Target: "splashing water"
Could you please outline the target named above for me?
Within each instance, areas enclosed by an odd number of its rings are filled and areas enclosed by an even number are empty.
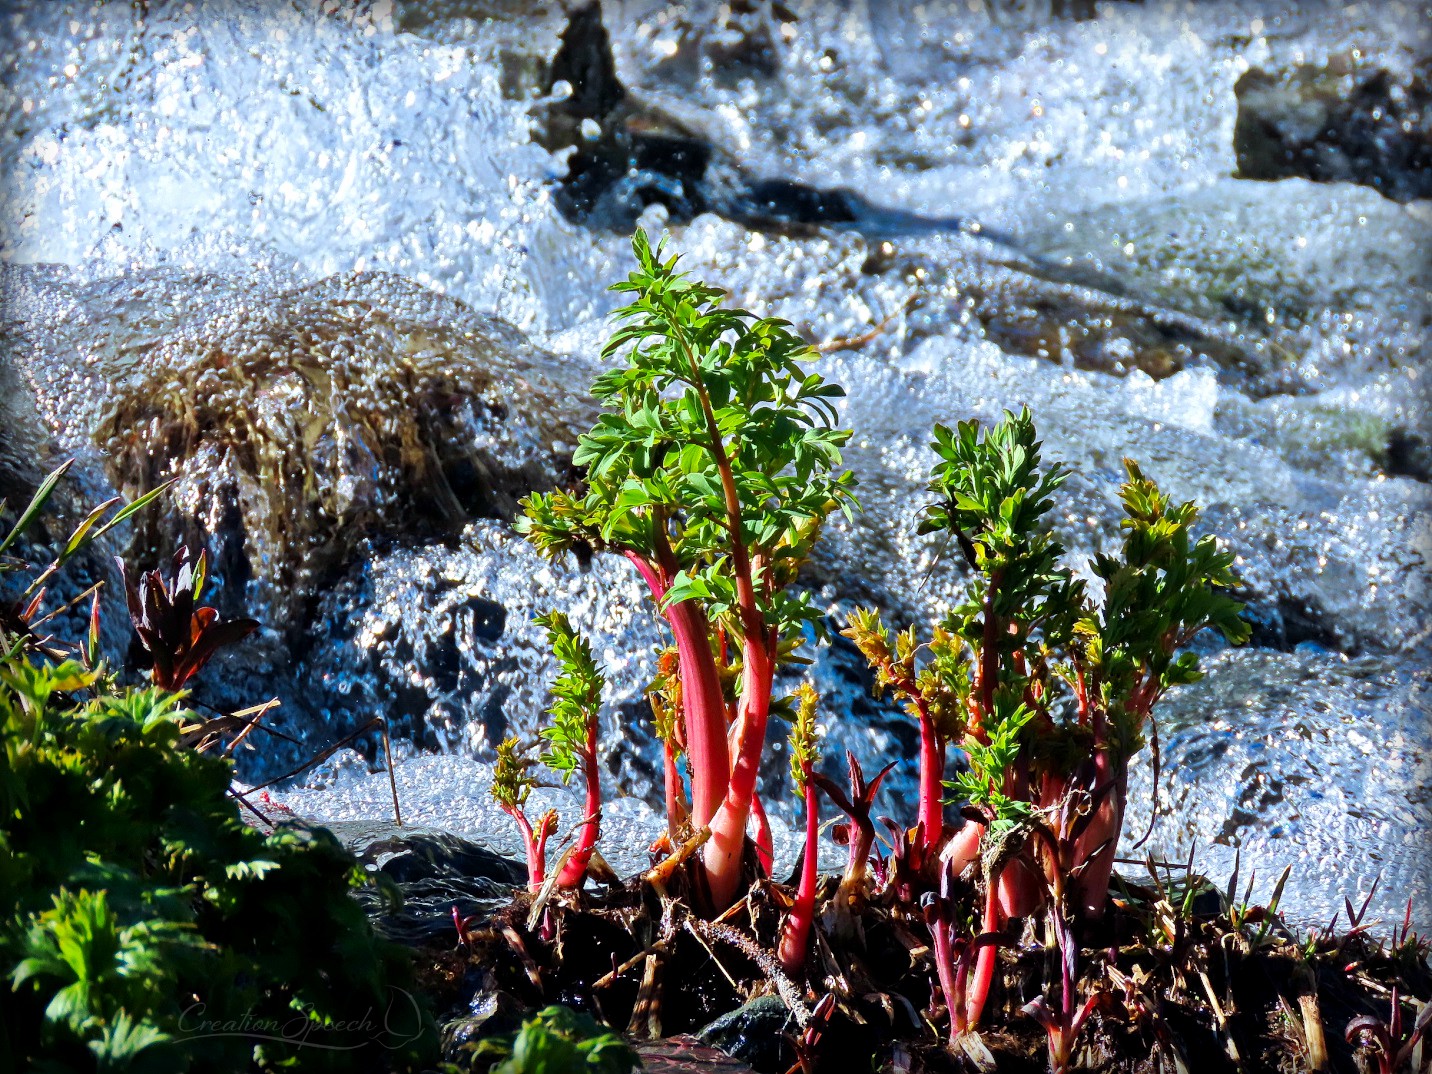
[[[1426,340],[1432,309],[1428,203],[1397,204],[1360,185],[1234,179],[1235,81],[1249,69],[1325,63],[1346,53],[1401,73],[1427,53],[1413,5],[1308,5],[1251,15],[1245,3],[1106,5],[1088,22],[970,12],[968,5],[805,4],[755,32],[713,31],[715,9],[628,0],[605,8],[620,77],[647,114],[670,117],[747,175],[860,192],[856,219],[839,227],[759,229],[708,213],[670,227],[689,268],[757,311],[787,317],[812,341],[837,343],[824,372],[844,385],[865,514],[832,528],[806,578],[835,615],[872,600],[900,621],[927,621],[957,593],[961,578],[933,539],[915,537],[931,425],[1031,405],[1051,455],[1076,467],[1055,526],[1077,564],[1117,539],[1119,459],[1130,455],[1177,497],[1196,498],[1239,555],[1256,630],[1247,650],[1208,652],[1206,681],[1173,694],[1163,716],[1162,805],[1148,849],[1225,877],[1236,849],[1266,884],[1292,862],[1288,907],[1320,921],[1380,872],[1384,916],[1411,894],[1420,922],[1431,924],[1427,556]],[[494,742],[535,728],[552,666],[531,616],[556,605],[590,633],[612,676],[604,762],[614,789],[602,847],[618,868],[636,869],[655,830],[658,756],[641,697],[660,635],[625,564],[543,564],[501,521],[518,492],[562,479],[610,305],[603,288],[628,270],[622,227],[668,219],[651,197],[670,177],[637,177],[582,223],[562,215],[558,193],[571,154],[538,144],[547,67],[565,20],[558,6],[478,1],[296,5],[220,1],[190,5],[37,5],[12,14],[0,145],[5,358],[56,451],[82,453],[92,482],[132,490],[147,475],[182,474],[177,508],[141,538],[152,551],[181,536],[212,544],[226,600],[266,621],[265,637],[210,678],[215,703],[282,696],[283,727],[314,748],[384,713],[399,733],[405,815],[516,849],[487,793]],[[883,806],[895,815],[913,780],[914,727],[871,699],[857,656],[840,642],[817,655],[832,773],[848,747],[871,767],[904,756]],[[388,779],[346,751],[278,794],[293,809],[335,821],[385,816]],[[778,751],[767,775],[781,870],[800,842]],[[281,773],[299,754],[278,744],[243,762],[252,779]],[[556,787],[537,796],[576,815],[575,797]],[[1155,798],[1145,769],[1130,801]]]

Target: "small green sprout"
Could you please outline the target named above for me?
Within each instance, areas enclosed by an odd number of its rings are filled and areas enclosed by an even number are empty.
[[[566,784],[580,766],[594,739],[602,695],[607,680],[594,661],[590,644],[573,629],[567,615],[554,611],[533,620],[547,631],[548,640],[561,671],[551,688],[553,700],[547,711],[552,720],[540,733],[550,748],[542,756],[542,762],[560,774]]]
[[[820,761],[819,732],[816,722],[818,696],[814,687],[804,681],[797,690],[797,707],[789,738],[790,758],[790,768],[793,784],[799,794],[803,794],[805,785],[809,782],[811,772]]]

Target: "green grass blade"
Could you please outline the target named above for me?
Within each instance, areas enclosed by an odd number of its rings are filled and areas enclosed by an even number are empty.
[[[177,479],[171,478],[138,498],[118,512],[95,532],[92,539],[97,539],[129,518],[147,506],[170,488]]]
[[[48,475],[37,490],[29,504],[21,515],[13,528],[0,541],[0,554],[4,553],[10,546],[28,527],[38,515],[50,497],[59,480],[73,465],[74,459],[68,459]]]

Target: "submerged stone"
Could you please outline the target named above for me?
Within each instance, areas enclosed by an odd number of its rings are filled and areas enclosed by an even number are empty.
[[[1298,176],[1322,182],[1352,182],[1374,188],[1392,200],[1402,202],[1432,196],[1432,60],[1424,59],[1408,71],[1361,64],[1344,54],[1322,65],[1302,64],[1280,71],[1253,69],[1241,76],[1234,88],[1239,108],[1233,139],[1240,175],[1250,179],[1276,179]]]
[[[193,275],[154,270],[94,283],[70,284],[28,273],[11,279],[10,293],[25,312],[28,347],[16,349],[43,417],[77,449],[93,445],[114,488],[130,498],[173,478],[168,510],[142,516],[130,560],[149,563],[171,550],[177,536],[210,548],[228,614],[249,610],[279,628],[367,541],[451,533],[473,517],[510,517],[519,496],[561,480],[569,430],[584,407],[558,385],[559,360],[531,345],[514,327],[400,277],[358,272],[296,287],[261,278]]]
[[[781,999],[775,996],[761,996],[714,1021],[701,1030],[697,1036],[702,1043],[714,1046],[751,1066],[757,1071],[784,1070],[789,1049],[783,1034],[795,1031],[796,1023],[794,1017]]]
[[[446,935],[455,937],[454,909],[463,917],[487,915],[509,902],[514,888],[526,882],[526,867],[468,839],[441,830],[349,822],[328,825],[357,857],[364,870],[391,883],[402,896],[400,905],[391,905],[381,887],[370,887],[357,893],[380,930],[390,937],[414,944],[432,941]]]

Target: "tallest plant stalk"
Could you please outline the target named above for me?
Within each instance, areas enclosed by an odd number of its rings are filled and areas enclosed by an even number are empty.
[[[741,500],[729,457],[694,350],[682,339],[691,382],[700,403],[710,455],[719,476],[725,515],[731,571],[737,598],[736,616],[742,638],[742,684],[736,729],[736,752],[728,780],[721,780],[722,771],[711,763],[697,765],[693,753],[693,770],[702,772],[701,791],[693,790],[704,799],[696,814],[698,824],[709,824],[713,835],[702,851],[712,903],[723,906],[732,901],[739,879],[739,868],[766,729],[776,654],[772,637],[757,603],[750,555],[744,540]],[[704,810],[719,783],[727,788],[718,808],[710,815]],[[725,742],[724,725],[720,734],[708,726],[701,730]]]
[[[638,269],[614,288],[633,300],[614,315],[621,323],[602,353],[616,364],[592,385],[604,411],[596,425],[580,438],[573,462],[586,472],[582,489],[529,496],[517,528],[553,559],[577,547],[619,553],[636,566],[675,640],[680,700],[675,738],[687,745],[692,826],[712,831],[696,868],[712,909],[728,906],[737,893],[777,669],[798,647],[809,623],[819,630],[821,618],[805,597],[787,591],[829,512],[853,507],[852,477],[838,470],[848,431],[837,428],[833,400],[844,393],[798,363],[813,355],[785,322],[722,307],[723,292],[689,280],[639,232],[632,239]]]

